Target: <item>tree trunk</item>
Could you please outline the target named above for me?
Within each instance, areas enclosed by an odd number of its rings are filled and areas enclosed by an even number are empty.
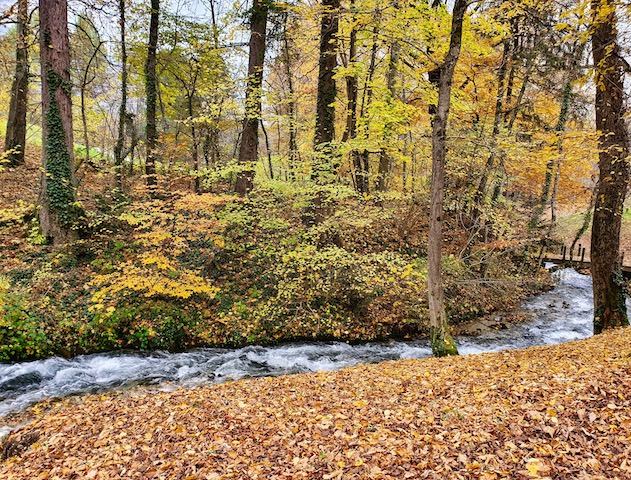
[[[197,78],[197,72],[196,70],[195,78],[191,87],[191,91],[187,95],[188,111],[189,119],[191,123],[191,139],[192,143],[191,148],[191,156],[193,164],[194,178],[194,192],[198,194],[200,190],[199,164],[198,143],[198,137],[196,127],[195,128],[193,102],[195,89],[195,85]]]
[[[438,102],[432,124],[432,169],[430,215],[428,246],[428,292],[430,323],[430,339],[433,356],[458,355],[457,348],[449,332],[444,300],[444,289],[442,273],[442,239],[443,205],[445,177],[446,143],[446,133],[450,104],[451,89],[455,67],[460,53],[464,17],[468,4],[468,0],[456,0],[454,5],[449,50],[440,68]]]
[[[319,54],[319,67],[316,106],[316,121],[314,141],[316,153],[311,175],[314,180],[319,178],[325,172],[331,173],[334,167],[332,143],[335,136],[335,109],[333,104],[336,98],[336,86],[334,75],[337,64],[337,37],[339,25],[338,12],[340,5],[340,0],[322,0],[323,11],[322,15]]]
[[[243,165],[245,169],[238,174],[236,184],[235,191],[242,196],[246,195],[253,187],[254,171],[252,166],[258,159],[258,128],[261,116],[261,94],[266,43],[266,30],[268,11],[268,4],[260,0],[254,0],[251,13],[249,51],[248,74],[245,101],[245,116],[243,124],[239,154],[239,163]]]
[[[74,169],[73,138],[69,44],[66,0],[40,0],[40,53],[42,93],[43,123],[43,172],[41,178],[40,205],[40,225],[44,236],[54,245],[62,244],[77,239],[82,212],[76,203]]]
[[[538,226],[545,207],[549,199],[554,177],[555,169],[555,164],[557,164],[557,172],[560,172],[560,162],[554,160],[559,160],[561,155],[562,141],[560,135],[565,131],[570,105],[572,90],[572,82],[568,81],[565,85],[562,96],[559,118],[556,126],[555,131],[559,136],[557,143],[558,149],[558,156],[552,156],[547,163],[544,181],[539,201],[534,210],[530,223],[531,228],[535,228]]]
[[[390,47],[390,51],[388,68],[388,72],[386,78],[387,87],[390,94],[388,102],[393,102],[397,99],[396,82],[396,78],[398,74],[398,69],[400,46],[398,42],[394,41]],[[386,191],[388,179],[390,172],[392,162],[389,154],[386,148],[382,148],[380,154],[376,190],[381,192]],[[395,8],[399,8],[398,1],[394,3]],[[390,140],[387,136],[386,141]]]
[[[608,0],[592,0],[591,5],[593,20],[592,42],[593,58],[596,71],[596,95],[595,99],[596,127],[600,134],[599,171],[591,241],[591,266],[594,300],[594,333],[598,334],[605,329],[629,324],[625,300],[625,284],[620,268],[620,233],[623,209],[629,178],[629,140],[625,122],[624,87],[624,71],[617,39],[617,18],[615,4]]]
[[[283,44],[285,69],[285,73],[287,77],[289,93],[288,106],[288,112],[289,118],[288,123],[289,127],[288,131],[289,137],[289,168],[292,179],[295,179],[295,171],[300,161],[300,155],[297,144],[297,129],[296,106],[296,102],[292,71],[291,68],[291,57],[287,30],[288,14],[286,13],[284,18],[283,37]]]
[[[155,165],[156,159],[157,138],[156,117],[156,110],[158,93],[156,68],[157,60],[158,29],[159,25],[159,11],[160,9],[159,0],[151,0],[151,7],[149,37],[147,57],[145,68],[146,110],[146,160],[145,165],[146,183],[151,195],[155,194],[155,189],[157,185],[156,169]]]
[[[16,59],[15,74],[12,85],[5,141],[5,152],[8,152],[9,166],[16,166],[24,163],[24,155],[26,136],[26,121],[29,77],[28,42],[28,0],[18,0],[18,7],[16,49]]]
[[[126,29],[125,10],[125,0],[119,0],[119,17],[121,50],[121,62],[122,66],[121,77],[121,104],[119,109],[118,130],[117,142],[114,149],[115,171],[115,176],[116,188],[119,193],[122,192],[122,168],[124,157],[125,130],[127,117],[127,84],[128,80],[127,63]]]
[[[491,142],[491,151],[484,168],[478,184],[473,203],[474,209],[473,214],[473,218],[476,223],[480,216],[481,207],[486,197],[489,178],[495,166],[497,142],[497,137],[500,131],[500,125],[502,121],[504,105],[504,95],[506,74],[508,64],[512,55],[510,38],[504,39],[502,62],[498,70],[497,83],[497,92]]]
[[[357,116],[358,94],[358,81],[357,74],[354,72],[346,76],[347,110],[347,114],[346,129],[344,134],[343,141],[354,141],[357,135]],[[357,192],[362,193],[368,193],[367,176],[364,170],[361,157],[354,146],[351,151],[351,156],[354,172],[354,182]],[[356,67],[357,57],[357,29],[355,23],[357,19],[353,15],[349,41],[349,54],[348,67],[352,68]],[[354,11],[355,1],[351,0],[350,9]]]

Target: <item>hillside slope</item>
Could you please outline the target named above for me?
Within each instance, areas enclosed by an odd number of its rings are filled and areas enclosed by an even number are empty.
[[[454,358],[400,361],[355,367],[335,372],[246,380],[216,386],[156,393],[139,389],[123,393],[73,398],[35,410],[35,421],[5,439],[4,454],[9,457],[0,466],[0,479],[75,478],[299,479],[366,478],[561,478],[566,479],[631,478],[629,458],[631,451],[631,346],[630,328],[563,345]]]

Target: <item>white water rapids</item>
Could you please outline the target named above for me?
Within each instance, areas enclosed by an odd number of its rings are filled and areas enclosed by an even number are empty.
[[[157,385],[162,389],[171,389],[181,386],[186,388],[249,377],[277,375],[302,372],[328,371],[362,363],[372,363],[403,358],[419,358],[429,356],[431,352],[427,341],[396,341],[351,345],[340,342],[319,342],[291,344],[269,347],[251,346],[235,350],[223,349],[199,349],[182,353],[148,352],[114,352],[80,356],[70,359],[56,357],[43,360],[10,364],[0,364],[0,438],[11,429],[3,425],[3,416],[25,410],[28,406],[47,398],[57,398],[79,394],[101,392],[138,385]],[[592,335],[592,314],[593,306],[590,276],[580,274],[570,268],[553,273],[557,285],[553,290],[527,299],[521,306],[532,314],[532,320],[478,336],[456,338],[461,355],[559,343],[584,338]]]

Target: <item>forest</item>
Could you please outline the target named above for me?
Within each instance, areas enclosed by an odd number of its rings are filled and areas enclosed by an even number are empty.
[[[237,347],[303,340],[360,341],[428,337],[435,356],[458,353],[450,332],[490,314],[511,309],[528,295],[551,288],[550,275],[540,267],[548,254],[566,246],[570,257],[589,258],[594,287],[594,331],[628,324],[622,272],[627,215],[624,205],[629,174],[625,79],[628,72],[628,4],[608,0],[424,1],[323,0],[319,2],[125,1],[19,0],[0,15],[0,116],[6,118],[0,180],[0,362],[128,349],[183,351],[196,347]]]

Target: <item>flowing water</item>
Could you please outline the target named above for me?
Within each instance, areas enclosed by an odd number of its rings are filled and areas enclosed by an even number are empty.
[[[78,356],[72,359],[55,358],[12,364],[0,364],[0,438],[10,430],[3,426],[2,415],[25,410],[29,405],[47,398],[57,398],[77,394],[101,392],[138,385],[156,385],[160,388],[192,387],[243,378],[325,370],[329,371],[361,363],[372,363],[403,358],[418,358],[430,356],[431,351],[426,340],[413,341],[396,341],[351,345],[339,342],[321,342],[301,343],[270,347],[251,346],[236,350],[220,349],[199,349],[182,353],[148,352],[117,352]],[[532,314],[532,320],[475,337],[459,337],[457,341],[461,355],[557,343],[584,338],[592,335],[592,308],[591,277],[582,275],[571,269],[563,269],[554,273],[557,285],[553,290],[530,298],[521,307]]]

